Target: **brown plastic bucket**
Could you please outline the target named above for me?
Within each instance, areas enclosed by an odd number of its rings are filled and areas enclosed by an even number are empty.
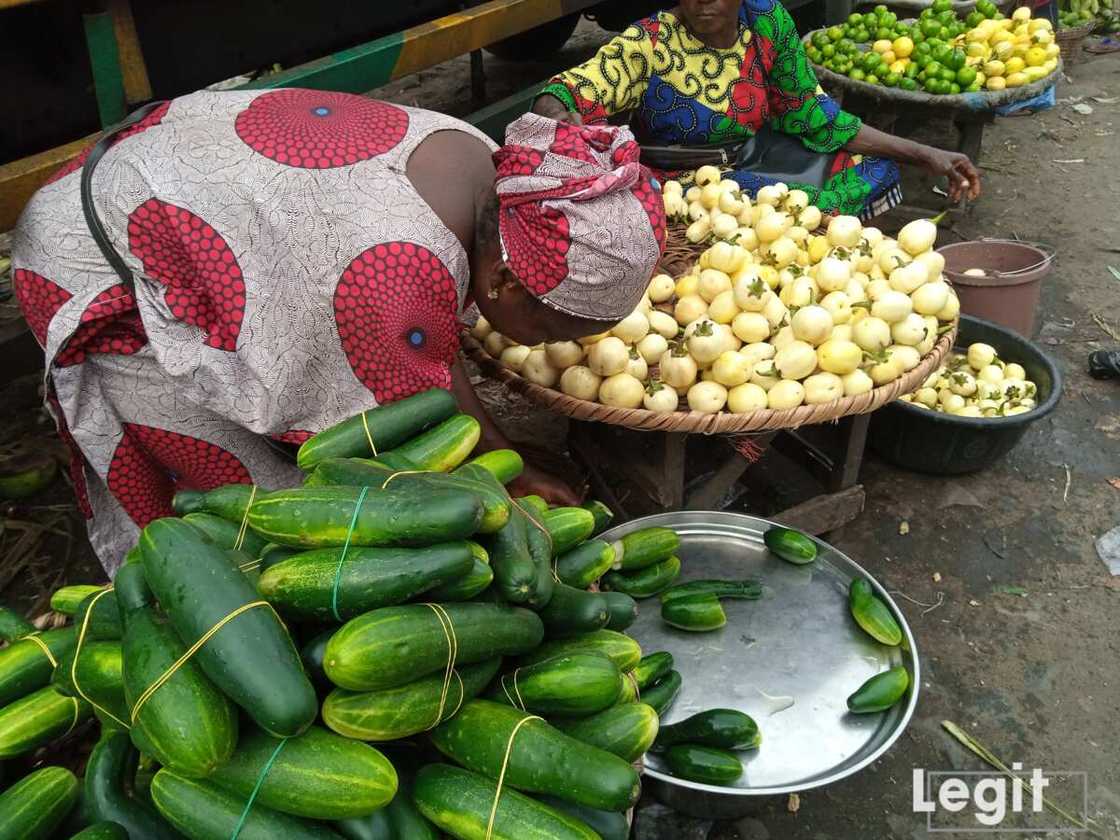
[[[1042,280],[1050,273],[1054,257],[1053,250],[1037,243],[1013,240],[984,239],[950,244],[937,249],[945,258],[945,275],[953,285],[960,300],[962,312],[1005,326],[1029,338],[1033,333]],[[982,269],[984,275],[970,275],[963,273],[970,269]]]

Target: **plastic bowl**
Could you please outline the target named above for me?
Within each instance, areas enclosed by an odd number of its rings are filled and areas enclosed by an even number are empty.
[[[1003,418],[977,418],[956,416],[916,407],[904,401],[894,401],[875,412],[871,418],[868,443],[876,454],[893,464],[906,469],[929,474],[944,475],[964,474],[985,469],[1016,446],[1031,425],[1048,415],[1056,406],[1061,396],[1062,376],[1054,361],[1034,344],[1013,331],[989,321],[962,314],[958,337],[958,348],[964,348],[975,341],[993,345],[1002,359],[1021,364],[1038,389],[1036,408],[1026,413]]]

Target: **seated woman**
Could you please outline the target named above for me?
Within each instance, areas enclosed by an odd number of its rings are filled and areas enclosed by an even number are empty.
[[[820,89],[790,14],[775,0],[680,0],[679,5],[636,23],[608,43],[591,60],[553,78],[533,105],[535,113],[579,123],[598,121],[631,111],[635,134],[643,145],[709,147],[715,159],[694,157],[674,168],[643,153],[643,162],[665,169],[694,168],[702,163],[731,165],[731,177],[753,196],[760,187],[781,179],[804,190],[823,211],[871,218],[901,201],[898,162],[910,163],[947,178],[951,200],[980,195],[980,175],[966,155],[945,151],[878,131],[842,109]],[[816,184],[766,176],[766,168],[734,168],[739,147],[765,127],[796,137],[821,160],[794,147],[792,168],[797,172],[814,170]],[[780,145],[770,133],[757,142]]]

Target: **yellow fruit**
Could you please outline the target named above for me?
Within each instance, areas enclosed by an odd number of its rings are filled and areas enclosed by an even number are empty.
[[[1016,72],[1008,75],[1005,80],[1007,87],[1017,87],[1028,83],[1028,80],[1025,74],[1021,72]]]
[[[985,52],[985,45],[977,42],[973,42],[968,44],[965,51],[967,56],[971,58],[978,58],[983,56]]]
[[[914,49],[914,44],[911,38],[903,36],[894,40],[892,44],[892,50],[898,58],[906,58],[910,56]]]
[[[1039,67],[1044,64],[1047,58],[1045,50],[1040,47],[1034,47],[1029,49],[1025,57],[1027,65],[1031,67]]]
[[[1035,33],[1041,30],[1052,30],[1052,24],[1050,20],[1046,18],[1036,18],[1029,21],[1028,26],[1028,32]]]
[[[1006,89],[1006,80],[1001,76],[989,77],[985,83],[986,89],[993,91],[1000,91]]]
[[[1047,74],[1054,72],[1057,66],[1057,58],[1049,58],[1043,66]]]
[[[1026,53],[1030,48],[1030,44],[1018,44],[1018,43],[1013,46],[1012,53],[1012,57],[1021,59],[1025,59]]]
[[[873,42],[872,49],[875,53],[881,54],[891,49],[892,45],[891,41],[887,39],[884,39]]]
[[[977,71],[976,82],[981,86],[985,83],[986,79],[985,74],[981,71]]]
[[[1055,43],[1049,43],[1042,48],[1047,59],[1057,59],[1060,55],[1060,47]]]
[[[1047,75],[1047,72],[1043,66],[1029,66],[1022,72],[1027,78],[1029,83],[1037,82]]]
[[[888,50],[881,55],[883,61],[889,65],[893,63],[898,59],[892,50]]]
[[[1007,32],[1011,30],[1014,24],[1013,20],[1009,18],[1006,18],[995,22],[997,29]]]
[[[1027,64],[1021,57],[1016,57],[1011,58],[1005,62],[1005,70],[1007,76],[1021,72]]]
[[[1007,31],[1001,29],[996,31],[992,36],[989,42],[995,47],[1002,43],[1006,43],[1011,44],[1015,38]]]
[[[1011,17],[1013,21],[1029,21],[1031,18],[1031,8],[1024,6],[1022,6],[1015,9]]]
[[[994,60],[986,63],[983,67],[983,71],[988,78],[1001,77],[1005,75],[1006,69],[1005,65],[1002,61]]]
[[[989,21],[985,21],[985,23],[980,25],[966,33],[965,40],[970,43],[987,41],[992,33],[992,27],[988,25]]]
[[[905,71],[908,64],[904,59],[898,59],[889,66],[892,73],[903,74]]]

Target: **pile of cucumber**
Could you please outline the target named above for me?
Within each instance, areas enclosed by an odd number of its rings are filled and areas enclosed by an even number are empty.
[[[651,747],[682,682],[668,653],[644,653],[624,631],[637,617],[636,597],[662,593],[677,577],[675,533],[648,528],[613,544],[595,538],[611,520],[602,504],[550,509],[540,498],[511,498],[505,487],[523,468],[515,451],[489,452],[469,460],[480,430],[445,391],[433,389],[348,420],[309,439],[297,454],[305,485],[271,492],[241,484],[177,495],[174,516],[149,522],[110,587],[65,587],[52,598],[53,609],[73,617],[70,625],[38,633],[17,614],[0,610],[0,748],[0,838],[114,838],[426,840],[446,836],[468,840],[622,840],[628,833],[626,814],[640,796],[637,760]],[[76,753],[66,766],[32,768],[37,750],[54,744],[53,754]],[[707,740],[677,738],[666,750],[705,748]],[[84,763],[78,744],[97,742]]]

